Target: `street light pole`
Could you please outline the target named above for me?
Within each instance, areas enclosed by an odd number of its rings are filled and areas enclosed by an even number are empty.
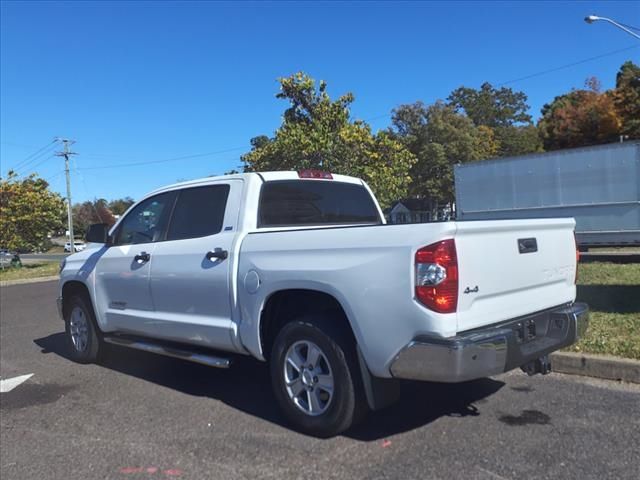
[[[608,22],[636,38],[640,40],[640,36],[629,29],[620,24],[613,20],[605,17],[601,17],[594,15],[590,15],[584,18],[587,23],[591,24],[597,21],[604,21]]]

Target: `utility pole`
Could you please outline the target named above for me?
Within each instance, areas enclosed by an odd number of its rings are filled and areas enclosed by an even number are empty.
[[[65,139],[57,139],[62,141],[64,149],[62,152],[57,152],[55,156],[65,157],[65,169],[66,181],[67,199],[68,221],[68,228],[70,240],[70,250],[72,254],[76,252],[75,251],[73,225],[72,213],[71,192],[70,180],[69,159],[69,155],[77,155],[77,153],[69,151],[69,146],[74,144],[76,141]]]

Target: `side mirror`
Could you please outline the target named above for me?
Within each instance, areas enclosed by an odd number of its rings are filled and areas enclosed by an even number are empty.
[[[91,243],[98,243],[105,244],[109,243],[108,232],[108,224],[104,223],[90,225],[87,231],[85,238],[86,242]]]

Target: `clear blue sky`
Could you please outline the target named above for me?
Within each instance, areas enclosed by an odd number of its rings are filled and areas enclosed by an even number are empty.
[[[58,135],[76,139],[76,170],[72,175],[74,201],[103,197],[109,199],[130,195],[135,198],[154,188],[180,180],[221,173],[240,164],[239,155],[248,150],[251,136],[274,133],[286,104],[274,97],[278,87],[276,78],[301,70],[328,82],[330,95],[352,91],[357,98],[352,110],[354,117],[369,120],[374,129],[387,128],[392,107],[418,100],[431,103],[461,85],[477,87],[485,80],[497,84],[640,43],[604,22],[587,26],[582,18],[591,12],[640,27],[640,2],[436,2],[432,3],[402,2],[209,3],[205,2],[1,2],[0,161],[2,174]],[[614,84],[616,71],[625,60],[640,61],[640,47],[552,73],[508,84],[528,94],[532,115],[537,118],[542,105],[573,87],[581,87],[588,76],[598,76],[606,89]],[[62,158],[44,156],[33,164],[57,191],[63,192]],[[94,169],[124,163],[141,162],[221,151],[227,152],[150,165]]]

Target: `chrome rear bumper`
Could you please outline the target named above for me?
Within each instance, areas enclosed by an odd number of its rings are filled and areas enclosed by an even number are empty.
[[[585,334],[588,324],[588,306],[583,303],[574,303],[528,316],[461,333],[451,338],[441,338],[422,336],[416,338],[398,353],[390,368],[392,375],[397,378],[454,383],[490,376],[511,370],[552,352],[572,344]]]

